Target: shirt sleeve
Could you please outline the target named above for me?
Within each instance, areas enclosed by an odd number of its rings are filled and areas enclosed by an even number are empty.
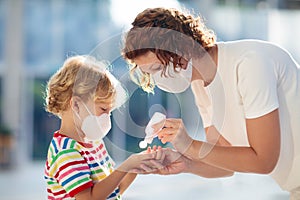
[[[249,119],[259,117],[264,115],[278,108],[279,104],[277,94],[277,79],[274,64],[270,58],[264,58],[256,53],[255,52],[251,52],[242,59],[237,68],[237,74],[238,88],[244,109],[245,117]]]
[[[63,150],[57,153],[55,157],[52,161],[50,167],[50,173],[72,198],[78,193],[94,185],[90,177],[91,173],[90,169],[88,165],[84,159],[78,151],[74,149],[66,149],[68,150]]]

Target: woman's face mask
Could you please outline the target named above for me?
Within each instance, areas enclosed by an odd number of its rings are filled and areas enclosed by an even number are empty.
[[[81,129],[85,135],[85,139],[84,137],[85,142],[94,141],[98,141],[105,137],[108,133],[111,128],[111,125],[110,114],[104,113],[99,116],[93,115],[84,103],[83,104],[89,114],[90,115],[86,116],[83,120],[80,118],[79,113],[75,112],[76,114],[82,121],[81,128]]]
[[[167,92],[172,93],[180,93],[185,91],[190,86],[192,75],[192,61],[190,60],[187,65],[187,69],[182,69],[182,68],[178,71],[177,72],[174,70],[173,63],[170,63],[167,67],[167,77],[161,75],[161,71],[155,72],[157,73],[152,74],[152,77],[156,84],[158,88]]]

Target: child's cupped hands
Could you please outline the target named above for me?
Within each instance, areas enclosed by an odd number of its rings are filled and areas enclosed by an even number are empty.
[[[165,155],[162,148],[160,147],[155,147],[157,146],[153,147],[154,148],[148,147],[145,151],[135,154],[133,154],[126,159],[120,166],[118,170],[124,171],[132,173],[142,173],[144,174],[153,172],[163,167],[163,163],[164,161]]]
[[[145,151],[135,154],[131,155],[128,159],[124,161],[118,169],[124,171],[131,173],[144,174],[159,174],[164,175],[177,174],[186,171],[188,163],[189,163],[189,159],[184,156],[180,153],[173,149],[169,148],[163,148],[160,146],[153,146],[152,148],[148,147]]]

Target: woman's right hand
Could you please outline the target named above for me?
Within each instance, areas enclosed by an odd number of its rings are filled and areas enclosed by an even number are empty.
[[[185,126],[182,119],[168,118],[164,121],[164,125],[163,129],[159,130],[158,127],[159,127],[161,122],[160,122],[156,124],[152,125],[152,127],[154,130],[154,132],[158,131],[157,136],[158,134],[158,137],[161,141],[164,144],[168,142],[172,143],[173,147],[179,152],[182,154],[186,154],[185,153],[190,147],[193,141],[193,140],[189,135],[186,130]]]

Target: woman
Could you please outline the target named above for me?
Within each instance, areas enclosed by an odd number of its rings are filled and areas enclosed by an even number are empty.
[[[155,85],[168,92],[176,93],[185,91],[190,85],[204,125],[207,141],[193,140],[187,132],[181,119],[167,119],[162,130],[158,134],[163,143],[171,142],[175,148],[187,158],[180,161],[190,162],[187,171],[206,177],[218,177],[231,175],[235,172],[270,174],[284,190],[290,191],[292,199],[300,199],[300,122],[300,71],[299,66],[288,52],[277,46],[267,42],[255,40],[246,40],[227,42],[217,42],[213,31],[209,30],[200,19],[174,9],[150,8],[138,14],[125,38],[123,53],[124,58],[131,63],[132,67],[133,80],[148,92],[152,92]]]

